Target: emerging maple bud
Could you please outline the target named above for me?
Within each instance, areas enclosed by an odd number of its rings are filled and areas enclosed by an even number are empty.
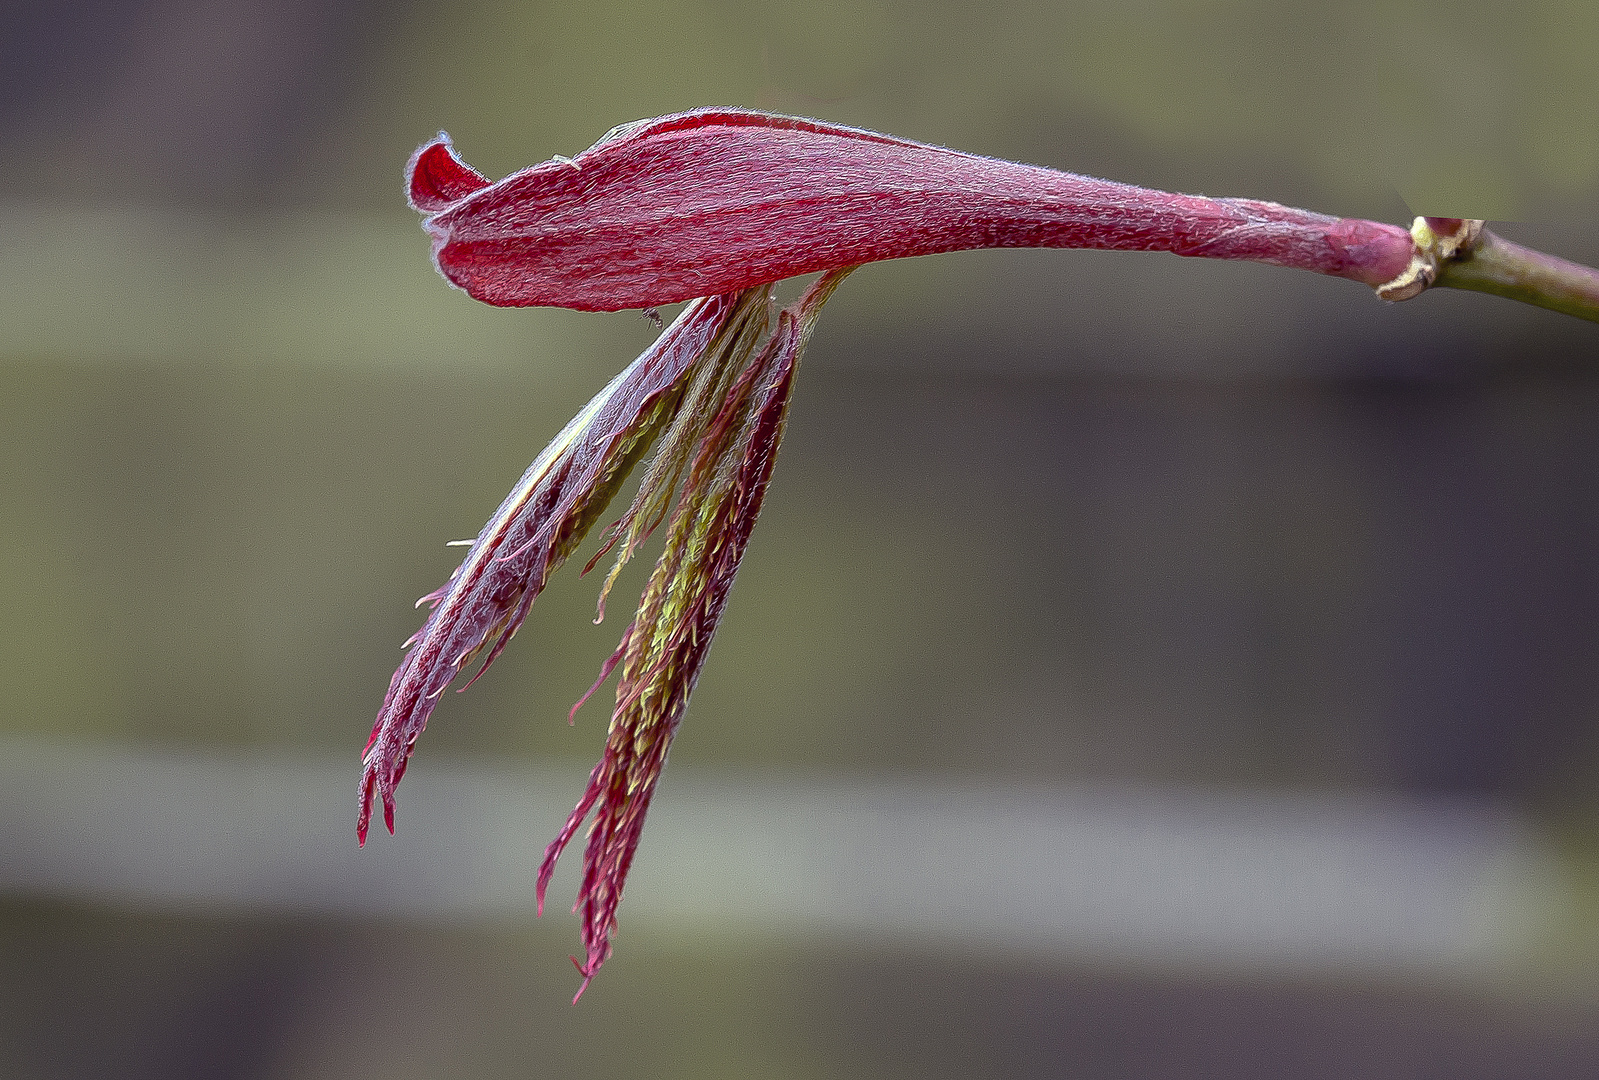
[[[598,394],[543,451],[475,539],[446,585],[423,599],[432,610],[394,675],[364,752],[357,833],[364,844],[376,795],[393,832],[394,791],[440,694],[486,648],[483,674],[517,630],[546,581],[583,539],[634,466],[659,442],[635,500],[584,572],[615,546],[616,563],[601,591],[600,612],[623,564],[670,514],[665,545],[631,624],[589,695],[620,665],[621,675],[605,749],[576,808],[545,853],[537,888],[540,911],[556,860],[592,812],[578,901],[585,952],[579,994],[610,954],[617,910],[653,792],[703,663],[766,491],[785,421],[795,369],[822,306],[848,271],[862,262],[970,248],[1036,246],[1148,250],[1296,266],[1389,289],[1418,274],[1411,234],[1398,227],[1321,215],[1264,202],[1171,194],[976,156],[822,122],[714,108],[623,126],[574,159],[555,159],[492,184],[457,158],[444,135],[418,149],[407,169],[408,195],[433,239],[434,261],[447,279],[487,303],[611,310],[693,300],[656,343]],[[773,282],[817,270],[825,273],[767,334]]]
[[[440,273],[476,298],[495,305],[556,305],[591,311],[643,307],[743,289],[801,274],[902,257],[976,248],[1049,247],[1168,251],[1184,256],[1249,260],[1303,268],[1380,287],[1404,273],[1413,253],[1412,236],[1400,226],[1334,217],[1255,200],[1180,195],[984,157],[817,121],[730,109],[704,109],[621,126],[575,157],[554,159],[492,183],[456,158],[446,136],[421,147],[408,171],[410,200],[424,214]]]

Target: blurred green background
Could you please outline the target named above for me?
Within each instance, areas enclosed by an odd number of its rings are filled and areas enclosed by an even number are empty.
[[[1344,794],[1497,808],[1557,863],[1532,934],[1468,978],[1299,967],[1267,976],[1174,959],[973,954],[932,937],[878,944],[835,933],[629,929],[587,999],[570,1010],[572,923],[153,908],[12,874],[0,899],[0,1073],[19,1076],[1122,1075],[1578,1075],[1599,1057],[1599,335],[1592,326],[1484,296],[1439,293],[1389,307],[1354,285],[1261,267],[1091,252],[985,252],[866,267],[834,300],[810,349],[768,506],[673,757],[673,768],[983,783]],[[1599,263],[1599,6],[1583,0],[1499,4],[1182,2],[1079,3],[312,3],[305,0],[92,0],[29,5],[0,29],[0,104],[14,161],[0,182],[0,671],[4,746],[102,746],[347,759],[352,824],[358,750],[425,594],[546,440],[654,334],[641,317],[481,307],[437,278],[398,179],[409,151],[440,128],[490,177],[584,147],[618,122],[721,102],[822,117],[961,148],[1175,190],[1250,196],[1401,223],[1418,212],[1503,218],[1503,234],[1582,262]],[[559,575],[491,676],[441,706],[413,761],[525,764],[598,755],[604,709],[562,722],[626,621],[590,625],[597,582]],[[643,584],[642,564],[620,584],[612,612]]]

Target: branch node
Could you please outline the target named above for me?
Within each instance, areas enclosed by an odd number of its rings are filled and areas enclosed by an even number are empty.
[[[1483,232],[1485,221],[1477,219],[1432,218],[1417,216],[1410,229],[1414,249],[1410,262],[1401,273],[1375,290],[1380,299],[1396,302],[1413,298],[1435,283],[1443,266],[1456,259],[1468,256],[1476,246]]]

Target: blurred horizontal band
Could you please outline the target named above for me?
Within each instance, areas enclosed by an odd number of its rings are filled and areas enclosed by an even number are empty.
[[[152,209],[77,206],[0,199],[0,314],[8,329],[0,358],[60,359],[76,364],[183,363],[213,365],[268,363],[365,366],[381,370],[535,363],[560,375],[589,377],[582,346],[601,340],[568,315],[496,313],[447,287],[428,262],[427,243],[409,214],[388,217],[321,212],[233,217]]]
[[[1289,971],[1422,974],[1515,964],[1562,893],[1553,860],[1504,809],[1463,800],[1379,801],[1351,796],[1209,792],[1142,787],[1015,786],[950,777],[855,779],[673,768],[663,781],[625,901],[628,925],[651,929],[892,939],[937,949],[991,948],[1045,957]],[[185,912],[278,911],[452,921],[531,917],[537,860],[584,783],[587,765],[419,762],[397,816],[398,836],[355,847],[356,761],[265,753],[205,753],[11,737],[0,742],[0,891]],[[556,912],[576,889],[572,859],[551,887]]]

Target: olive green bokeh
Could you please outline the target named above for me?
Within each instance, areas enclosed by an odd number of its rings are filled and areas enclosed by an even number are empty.
[[[308,108],[265,200],[216,208],[141,162],[101,169],[78,130],[33,132],[33,189],[7,188],[0,253],[0,670],[7,692],[0,733],[349,753],[352,850],[359,748],[426,594],[550,435],[654,334],[640,317],[482,309],[436,277],[398,181],[406,154],[442,126],[491,177],[586,145],[618,122],[718,102],[815,115],[972,150],[1177,190],[1252,196],[1403,223],[1414,213],[1528,220],[1503,234],[1589,264],[1599,263],[1599,5],[1567,2],[1270,4],[499,3],[396,7],[343,95]],[[1579,896],[1591,898],[1599,704],[1591,595],[1598,385],[1592,329],[1488,297],[1438,294],[1388,308],[1359,287],[1269,269],[1081,252],[985,252],[863,268],[832,301],[800,373],[787,446],[675,756],[730,766],[1405,791],[1479,777],[1472,760],[1428,766],[1464,745],[1505,764],[1481,784],[1567,833]],[[1058,1008],[1082,987],[1167,1001],[1165,983],[902,952],[856,956],[837,943],[664,941],[623,929],[617,958],[569,1020],[568,928],[446,930],[136,916],[7,901],[0,1006],[20,1040],[34,1007],[128,1019],[128,1046],[205,1012],[295,943],[286,1000],[339,1002],[336,1025],[308,1010],[267,1074],[501,1074],[540,1067],[603,1072],[643,1060],[659,1075],[1045,1075],[1074,1050],[1040,1033],[1010,1060],[1011,1018]],[[550,583],[514,644],[470,693],[442,702],[412,766],[464,756],[598,755],[605,709],[564,718],[620,635],[654,549],[617,584],[606,625],[590,624],[599,576],[576,577],[590,545]],[[1591,901],[1527,964],[1568,979],[1392,992],[1448,1016],[1489,1014],[1474,1030],[1528,1032],[1519,1064],[1591,1032]],[[383,994],[309,956],[323,934],[332,952],[434,1007],[434,1021],[353,1008]],[[1417,736],[1402,723],[1459,685],[1494,691]],[[1367,988],[1343,987],[1349,1055],[1369,1033]],[[1267,1022],[1249,1034],[1311,1039],[1324,1028]],[[351,1056],[387,1024],[403,1028],[374,1059]],[[972,1005],[968,978],[1007,1005],[1002,1017]],[[1496,714],[1500,726],[1446,725]]]

